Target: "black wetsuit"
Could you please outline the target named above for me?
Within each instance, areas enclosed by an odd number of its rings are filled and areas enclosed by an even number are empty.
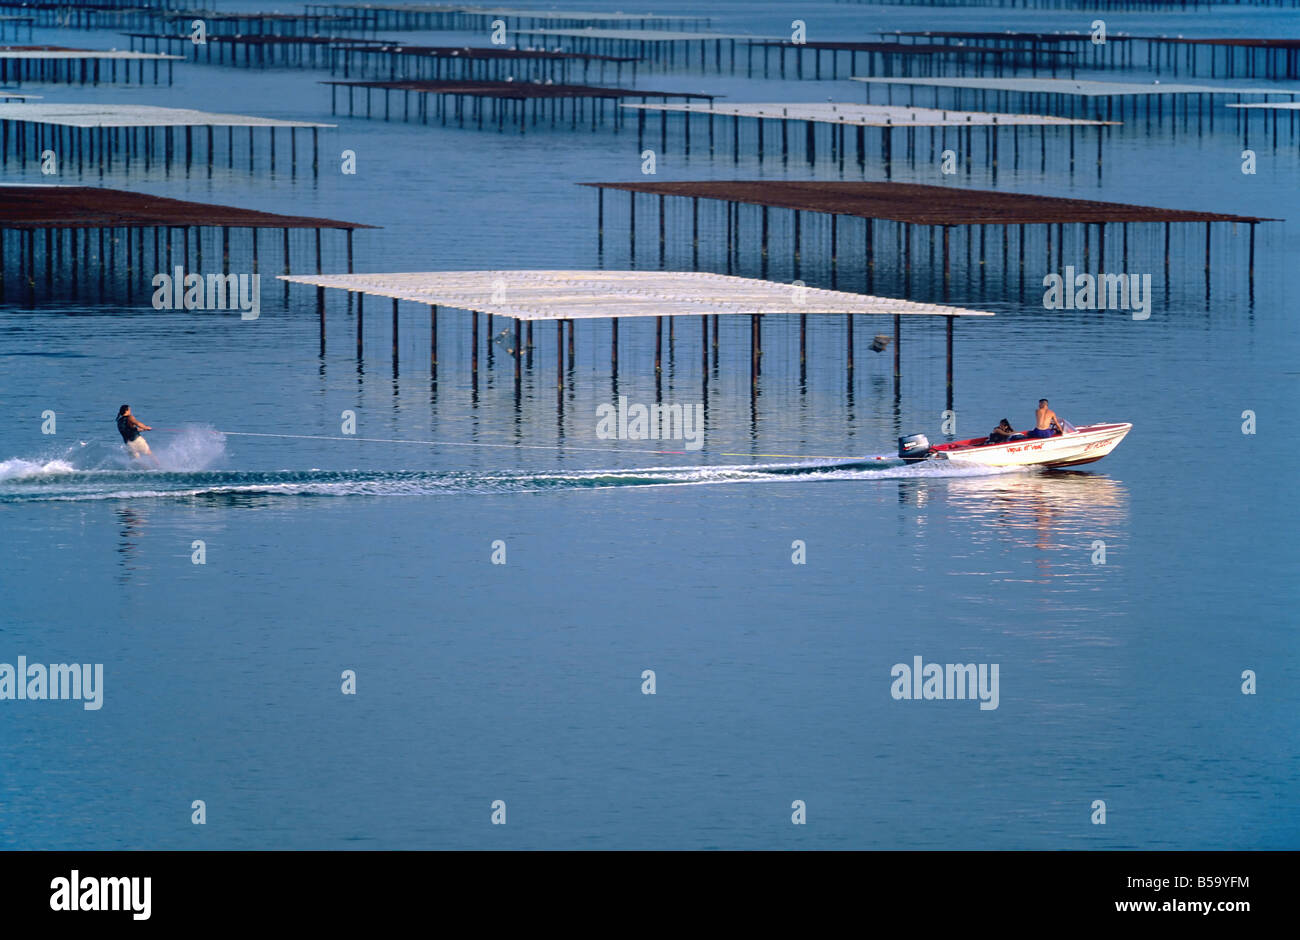
[[[140,436],[140,433],[131,420],[130,415],[121,415],[116,418],[117,427],[125,443],[130,443]]]

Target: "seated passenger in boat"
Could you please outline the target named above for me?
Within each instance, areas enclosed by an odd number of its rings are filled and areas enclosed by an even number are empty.
[[[1015,439],[1016,432],[1010,425],[1008,420],[1004,418],[1000,422],[998,426],[988,435],[987,443],[991,444],[1002,443]]]

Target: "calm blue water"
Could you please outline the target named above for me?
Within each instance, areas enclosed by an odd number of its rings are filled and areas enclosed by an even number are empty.
[[[1135,430],[1107,460],[1070,474],[848,464],[747,455],[853,458],[891,452],[898,435],[922,430],[938,441],[945,403],[943,325],[907,324],[898,397],[889,353],[866,349],[877,325],[859,320],[856,376],[845,378],[842,321],[811,320],[807,374],[800,380],[797,326],[767,317],[760,391],[750,399],[747,320],[723,321],[717,371],[701,381],[698,323],[682,322],[664,352],[663,400],[707,406],[703,449],[597,438],[599,404],[655,401],[653,324],[623,324],[616,381],[605,324],[579,323],[576,361],[557,405],[553,328],[543,323],[518,399],[504,342],[471,388],[468,314],[443,313],[437,383],[429,373],[427,315],[404,306],[396,366],[387,305],[366,306],[364,359],[355,359],[353,314],[333,301],[326,354],[320,357],[313,292],[266,287],[260,320],[105,304],[4,307],[0,315],[0,661],[104,663],[103,709],[66,702],[0,701],[0,846],[15,848],[1295,848],[1298,844],[1296,578],[1296,254],[1300,225],[1295,138],[1258,142],[1259,173],[1240,173],[1241,136],[1225,118],[1212,133],[1130,124],[1105,138],[1103,172],[1082,158],[1071,175],[1056,135],[1046,164],[945,178],[927,161],[895,165],[893,179],[1284,217],[1259,229],[1253,297],[1243,267],[1244,233],[1219,232],[1207,298],[1201,227],[1175,233],[1171,276],[1149,262],[1161,235],[1134,236],[1158,289],[1152,317],[1042,310],[1038,295],[956,267],[951,302],[994,311],[996,319],[957,324],[957,435],[980,435],[1004,416],[1025,427],[1040,396],[1075,423],[1132,420]],[[357,271],[626,266],[626,228],[612,207],[603,255],[597,255],[595,195],[575,182],[640,177],[635,133],[531,130],[525,136],[342,118],[322,136],[320,177],[242,169],[86,172],[83,183],[382,225],[356,236]],[[182,65],[174,86],[26,87],[52,101],[134,102],[331,121],[324,73]],[[1091,14],[787,4],[771,10],[716,4],[718,30],[780,34],[797,13],[817,39],[912,27],[1086,29]],[[891,698],[891,666],[928,662],[1000,664],[999,706]],[[884,178],[880,166],[723,159],[669,145],[658,178]],[[862,100],[854,82],[768,82],[673,71],[641,76],[643,86],[713,91],[740,100]],[[1221,14],[1107,16],[1110,29],[1252,36],[1294,34],[1295,14],[1233,11]],[[124,400],[148,423],[163,469],[143,472],[123,458],[111,420]],[[48,30],[36,41],[125,46],[119,38]],[[897,257],[880,250],[876,290],[898,293]],[[444,444],[335,441],[344,409],[357,413],[357,437]],[[654,265],[653,215],[643,218],[640,266]],[[357,151],[357,175],[336,172],[342,149]],[[421,41],[481,42],[472,35],[407,34]],[[806,801],[808,825],[790,825],[792,801]],[[492,801],[507,802],[508,824],[490,825]],[[49,182],[30,166],[4,182]],[[1242,695],[1242,671],[1256,671],[1258,694]],[[1106,801],[1106,825],[1090,823],[1093,800]],[[191,801],[202,799],[208,823],[191,825]],[[645,669],[656,672],[657,695],[640,693]],[[356,696],[339,691],[346,669],[357,674]],[[43,411],[56,412],[57,434],[41,434]],[[206,565],[191,564],[193,541],[206,543]],[[851,268],[839,286],[863,288]],[[326,269],[343,264],[334,241]]]

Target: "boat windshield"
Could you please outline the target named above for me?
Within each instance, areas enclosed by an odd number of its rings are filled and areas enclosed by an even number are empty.
[[[1077,428],[1064,418],[1059,418],[1063,433],[1068,434],[1077,432]]]

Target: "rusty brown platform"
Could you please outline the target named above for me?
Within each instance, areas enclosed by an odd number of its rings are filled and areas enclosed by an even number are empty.
[[[1169,209],[1109,202],[915,184],[872,182],[744,180],[740,181],[593,182],[580,184],[596,188],[657,195],[707,199],[929,226],[1194,222],[1258,223],[1277,219],[1194,210]]]

